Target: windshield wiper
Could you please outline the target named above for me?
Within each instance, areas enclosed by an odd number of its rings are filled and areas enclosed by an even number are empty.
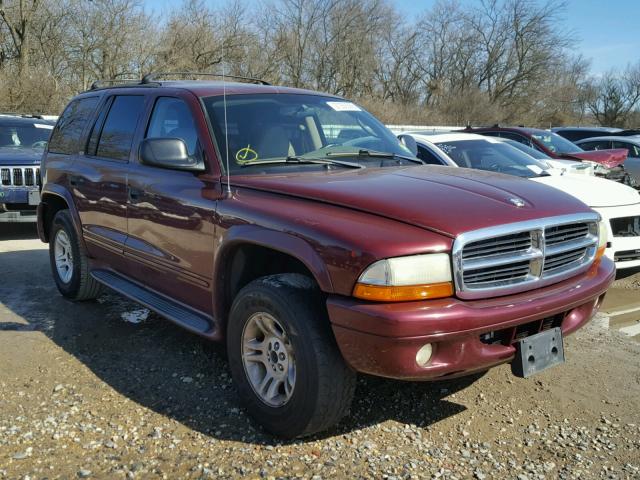
[[[364,168],[364,166],[356,163],[328,159],[312,158],[308,158],[293,156],[289,156],[282,159],[268,160],[264,161],[258,160],[254,160],[239,164],[242,167],[261,165],[284,164],[311,164],[332,165],[336,165],[348,168],[355,168],[357,169]]]
[[[364,149],[361,149],[357,152],[329,152],[325,155],[328,157],[351,157],[356,156],[363,157],[382,158],[397,159],[401,159],[424,165],[425,163],[421,160],[415,157],[411,157],[389,152],[372,151]]]

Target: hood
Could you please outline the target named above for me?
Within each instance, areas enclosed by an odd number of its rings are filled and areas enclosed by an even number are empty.
[[[623,184],[602,178],[586,176],[567,175],[555,176],[551,176],[532,178],[533,181],[553,187],[575,197],[584,203],[591,207],[610,207],[634,204],[640,203],[640,193],[634,189]]]
[[[517,177],[463,168],[432,166],[417,166],[402,168],[376,168],[283,174],[232,176],[233,185],[309,199],[354,209],[385,217],[454,237],[463,232],[496,225],[566,214],[590,212],[589,208],[582,202],[554,188]],[[518,199],[525,204],[518,208],[510,199]]]
[[[563,158],[584,160],[598,163],[608,168],[613,168],[625,162],[629,151],[625,149],[608,149],[606,150],[598,150],[578,152],[568,153],[564,153],[560,156]]]
[[[0,147],[0,166],[34,165],[39,164],[43,154],[43,150],[39,149],[8,147]]]

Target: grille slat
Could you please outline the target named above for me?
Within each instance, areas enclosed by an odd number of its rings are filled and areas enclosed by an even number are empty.
[[[597,219],[594,215],[585,214],[523,222],[513,225],[513,231],[509,231],[507,226],[496,228],[503,234],[497,235],[490,228],[465,234],[471,240],[459,246],[457,239],[454,249],[454,270],[456,274],[456,284],[461,298],[482,298],[482,296],[495,296],[501,292],[514,293],[561,280],[584,266],[588,266],[594,258],[598,240],[597,233]],[[484,232],[493,233],[482,239]],[[566,218],[570,218],[569,222],[560,222]]]
[[[487,256],[496,252],[504,253],[509,252],[514,252],[522,250],[527,250],[531,245],[531,239],[530,232],[523,232],[499,238],[493,238],[471,243],[466,246],[463,253],[463,258],[468,259],[480,256]]]
[[[29,186],[41,186],[40,170],[39,168],[31,167],[2,167],[0,170],[0,184],[3,186],[14,187]]]

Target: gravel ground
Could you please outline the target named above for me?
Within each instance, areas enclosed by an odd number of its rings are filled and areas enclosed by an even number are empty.
[[[95,302],[72,304],[58,296],[50,276],[45,249],[28,235],[0,245],[3,282],[0,286],[0,479],[107,478],[423,478],[530,479],[553,478],[640,478],[640,345],[594,322],[565,341],[567,363],[526,380],[513,377],[506,365],[480,376],[439,383],[403,383],[367,377],[360,378],[351,416],[333,430],[303,441],[281,443],[258,428],[238,406],[222,346],[204,342],[115,295],[107,294]]]

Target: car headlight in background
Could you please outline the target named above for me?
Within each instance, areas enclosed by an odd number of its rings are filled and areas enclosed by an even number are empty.
[[[453,287],[449,254],[444,253],[435,253],[391,258],[378,261],[366,268],[359,278],[353,292],[354,297],[367,300],[393,302],[429,299],[447,297],[453,295]]]

